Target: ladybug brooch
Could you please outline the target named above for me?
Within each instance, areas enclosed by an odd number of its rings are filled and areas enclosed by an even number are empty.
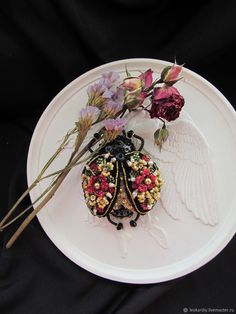
[[[84,168],[82,174],[82,185],[86,203],[92,215],[99,217],[107,217],[108,221],[116,226],[117,230],[123,229],[122,218],[130,217],[130,226],[134,227],[137,226],[137,221],[140,215],[144,215],[152,209],[160,197],[160,191],[163,183],[158,166],[149,156],[141,152],[144,145],[144,140],[132,131],[129,131],[126,135],[125,131],[113,141],[101,148],[96,156],[90,159]],[[140,141],[140,146],[137,150],[132,141],[132,137]]]

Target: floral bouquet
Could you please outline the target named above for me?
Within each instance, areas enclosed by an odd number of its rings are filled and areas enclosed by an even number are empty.
[[[173,85],[180,80],[181,66],[175,64],[164,68],[159,78],[154,79],[153,71],[149,68],[138,76],[134,76],[126,70],[126,76],[122,81],[116,72],[108,72],[103,74],[98,82],[89,86],[87,90],[88,98],[86,106],[79,113],[73,129],[69,130],[56,151],[47,162],[33,182],[12,207],[0,223],[0,230],[2,231],[28,212],[30,212],[5,246],[9,249],[27,226],[42,208],[49,202],[72,168],[82,163],[87,162],[82,175],[82,181],[86,202],[92,214],[101,217],[107,216],[108,220],[117,226],[118,230],[122,228],[122,224],[116,223],[109,218],[108,207],[112,208],[113,214],[119,217],[131,215],[129,206],[137,207],[138,214],[144,214],[152,208],[155,201],[159,200],[162,182],[158,166],[146,155],[141,153],[143,142],[142,138],[132,132],[125,133],[124,127],[130,114],[135,114],[141,111],[146,111],[151,119],[159,119],[163,125],[155,131],[153,140],[160,149],[169,136],[169,132],[166,123],[177,119],[184,105],[184,99]],[[124,170],[121,179],[124,179],[125,183],[118,183],[111,174],[122,171],[116,167],[117,159],[121,161],[123,157],[117,142],[121,138],[123,142],[122,150],[129,146],[135,150],[130,141],[132,136],[141,141],[140,150],[126,160],[129,170],[130,178],[126,180]],[[36,200],[28,207],[14,217],[15,210],[27,195],[43,180],[50,177],[52,181]],[[74,142],[72,152],[64,168],[49,174],[45,174],[50,166],[68,145],[72,138]],[[93,137],[88,139],[88,132],[99,125],[100,129]],[[121,190],[126,186],[129,192],[133,187],[133,194],[128,197]],[[118,186],[120,192],[113,202],[113,196]],[[136,226],[137,217],[130,222],[130,226]],[[126,204],[121,211],[118,207],[122,203]],[[112,153],[115,148],[116,154]],[[131,155],[125,153],[126,157]],[[97,157],[102,154],[102,158]],[[136,206],[138,201],[140,206]]]

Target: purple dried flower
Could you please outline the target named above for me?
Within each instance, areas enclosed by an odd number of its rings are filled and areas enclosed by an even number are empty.
[[[112,99],[116,102],[122,104],[123,104],[126,93],[126,91],[123,87],[119,86],[116,89],[116,91],[113,96]]]
[[[88,100],[88,105],[95,106],[99,108],[103,106],[107,99],[113,99],[115,92],[111,89],[115,86],[114,85],[119,78],[119,75],[115,72],[107,72],[103,74],[102,75],[102,76],[98,83],[91,85],[87,88]]]
[[[92,85],[89,85],[87,89],[88,96],[90,97],[96,94],[97,95],[102,95],[105,91],[107,89],[105,85],[100,83],[101,82],[97,83],[96,83]]]
[[[113,118],[116,114],[117,113],[122,109],[122,104],[116,102],[111,99],[104,104],[104,107],[102,111],[101,112],[99,119],[102,120],[105,118]]]
[[[109,89],[114,86],[114,85],[120,78],[119,74],[113,71],[109,72],[106,72],[102,74],[102,78],[100,80],[101,83],[103,84]]]
[[[106,99],[110,99],[114,96],[114,92],[108,89],[106,90],[105,91],[102,96],[102,97]]]
[[[80,110],[79,114],[78,125],[80,130],[87,130],[91,127],[92,123],[96,121],[100,113],[100,111],[97,107],[91,106],[87,106],[87,107]]]
[[[95,117],[99,114],[100,110],[97,108],[93,106],[87,106],[87,107],[80,110],[79,115],[79,120],[82,119],[90,119],[90,118],[94,119],[94,117]]]
[[[106,132],[104,133],[104,137],[106,141],[113,141],[122,131],[126,122],[126,120],[121,118],[116,118],[118,119],[107,119],[103,121],[103,125],[105,126]]]
[[[126,119],[118,118],[116,119],[107,119],[103,121],[103,123],[107,131],[117,131],[117,130],[121,131],[123,129],[126,122]]]
[[[107,98],[111,98],[113,96],[113,92],[109,91],[106,86],[106,85],[101,82],[88,86],[87,91],[88,97],[88,101],[87,105],[94,106],[101,108]]]

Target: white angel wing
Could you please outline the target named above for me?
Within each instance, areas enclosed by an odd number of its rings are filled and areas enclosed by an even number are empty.
[[[191,211],[196,218],[201,220],[205,224],[215,225],[218,221],[217,195],[214,176],[212,161],[208,145],[204,137],[188,115],[183,112],[181,118],[168,124],[169,136],[166,142],[163,144],[161,152],[158,147],[154,145],[153,134],[160,126],[158,121],[154,119],[150,119],[147,115],[140,112],[138,117],[133,116],[128,122],[127,129],[132,129],[136,133],[143,137],[145,142],[145,150],[154,158],[158,157],[160,169],[165,182],[161,194],[161,201],[163,206],[169,215],[176,219],[180,219],[185,208]]]

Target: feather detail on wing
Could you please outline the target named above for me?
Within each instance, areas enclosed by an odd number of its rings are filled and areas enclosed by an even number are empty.
[[[161,150],[154,144],[153,135],[156,130],[161,127],[160,121],[154,119],[150,119],[147,114],[140,112],[139,117],[129,120],[127,127],[144,138],[145,143],[144,147],[146,152],[156,159],[158,158],[158,162],[162,176],[165,182],[161,192],[161,201],[163,206],[169,215],[176,219],[181,219],[183,210],[187,209],[192,212],[195,218],[199,219],[205,224],[215,225],[218,221],[217,193],[215,184],[213,166],[210,151],[206,140],[187,113],[183,112],[182,117],[177,120],[172,122],[167,125],[169,136],[167,140],[163,145]]]

